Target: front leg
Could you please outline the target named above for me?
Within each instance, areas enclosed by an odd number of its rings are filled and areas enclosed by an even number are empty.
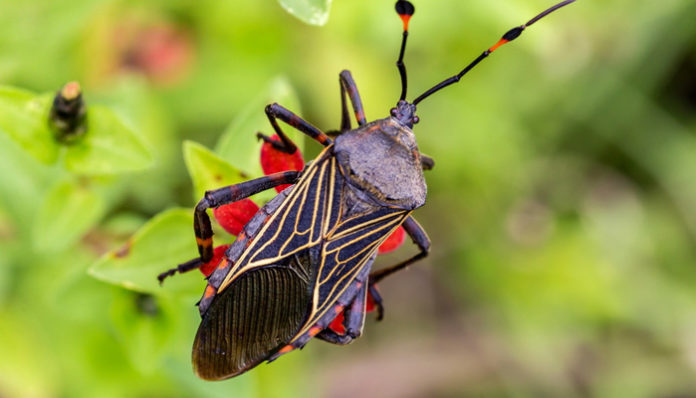
[[[295,171],[289,171],[272,174],[267,176],[233,185],[206,192],[204,197],[200,200],[195,209],[194,214],[194,229],[201,262],[205,263],[211,260],[213,256],[213,232],[210,220],[206,210],[210,208],[214,208],[237,201],[282,184],[293,184],[300,178],[301,172]]]
[[[168,270],[159,274],[157,278],[160,284],[162,284],[166,278],[174,275],[178,273],[182,274],[202,267],[204,263],[202,261],[200,257],[198,257],[181,264],[176,267]]]

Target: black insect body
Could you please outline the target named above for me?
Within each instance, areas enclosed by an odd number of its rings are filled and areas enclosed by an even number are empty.
[[[70,82],[57,92],[54,98],[49,117],[49,123],[57,141],[68,144],[76,141],[86,133],[86,107],[81,92],[80,85],[76,82]]]
[[[430,242],[424,230],[411,216],[412,212],[425,204],[427,188],[422,170],[432,167],[432,160],[420,153],[411,127],[418,122],[415,105],[434,92],[455,82],[499,46],[519,36],[522,30],[547,14],[573,1],[563,1],[525,24],[512,30],[458,74],[436,85],[410,103],[406,101],[406,72],[403,60],[409,18],[415,10],[410,2],[399,0],[395,6],[405,25],[398,65],[402,81],[402,96],[388,118],[367,123],[358,91],[350,73],[344,70],[339,76],[342,105],[341,128],[334,139],[278,104],[268,105],[266,113],[279,140],[259,136],[281,150],[292,153],[297,149],[279,127],[278,119],[306,134],[325,146],[324,150],[300,172],[288,171],[207,192],[195,208],[194,225],[200,256],[160,275],[160,280],[175,273],[194,269],[213,258],[212,229],[206,210],[236,201],[281,184],[293,184],[263,206],[246,225],[209,278],[203,297],[198,305],[202,318],[193,346],[193,362],[196,373],[203,379],[216,380],[232,377],[304,345],[313,337],[337,344],[346,344],[362,334],[368,293],[376,303],[381,318],[381,300],[374,286],[379,280],[428,255]],[[379,245],[401,224],[420,250],[418,254],[395,265],[370,273]],[[345,334],[328,327],[339,315],[344,317]],[[346,96],[350,101],[359,127],[352,130]]]
[[[226,263],[215,271],[209,279],[208,295],[198,304],[204,318],[194,344],[194,362],[198,374],[205,378],[216,378],[234,374],[303,345],[313,336],[344,344],[361,334],[366,296],[369,287],[368,274],[377,248],[392,231],[407,220],[411,212],[425,203],[425,184],[413,133],[392,119],[385,119],[345,133],[328,146],[302,173],[298,181],[266,205],[246,226],[244,232],[228,250]],[[349,306],[345,335],[339,336],[326,327]],[[424,251],[430,246],[425,235],[412,219],[406,226],[406,231],[413,231]],[[404,174],[400,179],[413,184],[401,190],[390,177]],[[371,146],[372,152],[360,150],[364,142]],[[384,157],[390,152],[399,154],[385,162]],[[382,165],[375,169],[375,159]],[[357,149],[353,144],[362,141]]]

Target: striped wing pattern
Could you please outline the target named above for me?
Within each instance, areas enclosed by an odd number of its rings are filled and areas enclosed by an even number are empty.
[[[205,315],[194,344],[194,363],[200,376],[207,378],[224,378],[236,375],[256,365],[282,346],[299,338],[321,319],[346,290],[364,267],[369,265],[372,255],[391,232],[399,226],[411,212],[404,209],[362,204],[361,211],[352,211],[346,199],[346,191],[351,189],[342,174],[329,145],[305,171],[302,177],[276,211],[268,217],[241,255],[234,263],[218,287],[216,296]],[[223,339],[224,350],[219,349],[220,342],[214,339]],[[205,374],[207,368],[215,369]]]
[[[199,376],[209,380],[224,379],[243,372],[255,366],[266,358],[268,353],[294,336],[297,326],[304,318],[308,304],[307,285],[288,268],[274,267],[266,267],[246,273],[235,283],[235,288],[224,291],[203,319],[195,340],[193,350],[194,369]]]

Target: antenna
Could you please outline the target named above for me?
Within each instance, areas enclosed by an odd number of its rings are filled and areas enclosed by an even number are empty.
[[[403,61],[408,33],[408,24],[412,15],[414,14],[415,10],[413,4],[406,0],[398,0],[395,5],[396,12],[399,15],[403,22],[403,33],[401,46],[399,56],[396,64],[400,74],[402,89],[400,97],[400,100],[405,100],[407,89],[407,80],[406,69]]]
[[[456,75],[446,79],[439,83],[422,94],[413,101],[414,106],[432,94],[448,86],[458,82],[465,74],[475,67],[475,66],[499,47],[515,39],[528,27],[547,15],[560,8],[574,2],[576,0],[565,0],[553,6],[534,17],[525,24],[511,29],[503,35],[501,39],[494,45],[486,50],[472,62]],[[402,81],[404,81],[404,87],[402,92],[405,93],[405,69],[402,74]],[[405,29],[404,34],[404,44],[407,33]],[[397,3],[397,12],[398,10],[398,1]],[[402,46],[402,54],[403,52],[403,44]]]

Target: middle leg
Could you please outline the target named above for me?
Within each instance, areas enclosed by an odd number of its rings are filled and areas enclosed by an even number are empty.
[[[339,80],[341,92],[342,115],[340,131],[341,133],[351,129],[350,117],[346,99],[346,95],[349,97],[353,108],[355,117],[359,126],[366,125],[366,120],[364,110],[356,83],[353,79],[351,73],[347,70],[343,70],[339,75]]]
[[[412,216],[410,216],[404,221],[403,226],[405,231],[419,248],[420,252],[408,259],[389,267],[371,273],[369,277],[370,284],[376,283],[388,276],[407,267],[409,265],[427,256],[429,252],[431,242],[425,231]]]
[[[376,284],[387,276],[404,269],[411,264],[427,256],[429,252],[431,242],[425,231],[413,217],[409,216],[403,224],[404,229],[421,251],[408,259],[389,267],[384,268],[374,272],[369,275],[368,284],[369,294],[377,310],[377,320],[383,319],[384,309],[382,303],[382,299],[376,288]]]

